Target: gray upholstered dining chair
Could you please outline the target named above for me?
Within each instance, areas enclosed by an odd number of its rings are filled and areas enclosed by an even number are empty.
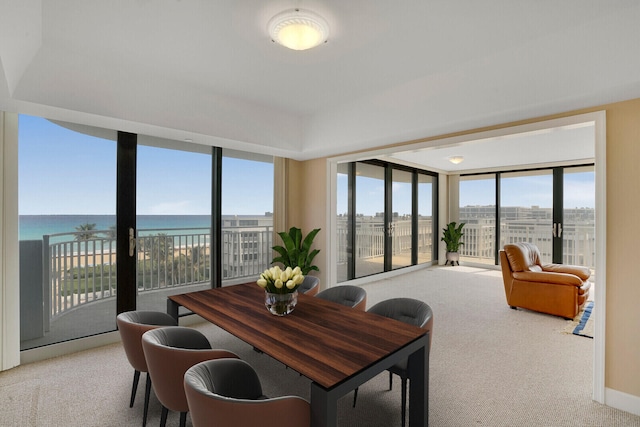
[[[306,275],[303,281],[298,288],[298,292],[311,296],[317,295],[319,288],[320,279],[314,276]]]
[[[152,330],[145,333],[142,338],[142,344],[155,394],[162,405],[162,410],[160,426],[165,427],[169,410],[180,412],[180,426],[184,427],[186,423],[186,415],[189,409],[185,394],[183,383],[185,373],[191,366],[206,360],[221,358],[239,358],[236,354],[226,350],[212,349],[208,340],[199,330],[178,326]]]
[[[121,313],[116,317],[116,321],[125,353],[129,362],[134,369],[134,375],[130,401],[130,407],[133,407],[140,375],[141,371],[147,373],[146,379],[145,395],[142,426],[146,426],[150,393],[151,389],[151,378],[149,374],[142,346],[142,335],[149,330],[166,326],[177,326],[177,321],[171,316],[164,312],[139,310],[141,311],[130,311]]]
[[[261,383],[254,369],[245,361],[238,359],[218,359],[199,363],[188,369],[184,376],[184,389],[189,406],[193,427],[305,427],[310,425],[310,404],[299,396],[285,396],[270,398],[263,395]]]
[[[376,314],[426,329],[429,335],[429,349],[431,345],[433,323],[433,315],[432,310],[429,305],[422,301],[410,298],[393,298],[378,303],[371,307],[367,312]],[[398,374],[401,378],[402,394],[402,427],[405,427],[406,417],[406,400],[408,372],[408,360],[404,360],[394,365],[388,369],[389,373],[389,389],[392,390],[392,384],[393,374]],[[356,387],[354,395],[353,405],[355,408],[358,390]]]
[[[322,291],[317,294],[316,297],[326,300],[331,301],[347,306],[362,310],[366,310],[366,305],[367,295],[365,290],[361,287],[350,285],[342,285],[329,288]]]

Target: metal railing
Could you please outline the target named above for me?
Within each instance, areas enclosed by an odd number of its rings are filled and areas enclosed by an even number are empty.
[[[43,236],[45,288],[44,302],[49,305],[47,312],[52,320],[69,311],[85,304],[115,297],[117,291],[116,260],[116,241],[107,231],[92,230],[88,236],[87,231]],[[210,230],[200,229],[170,229],[140,230],[136,238],[137,280],[138,293],[204,283],[211,281],[210,254]],[[223,280],[254,277],[268,267],[272,257],[272,226],[257,227],[231,227],[222,229],[222,246]]]

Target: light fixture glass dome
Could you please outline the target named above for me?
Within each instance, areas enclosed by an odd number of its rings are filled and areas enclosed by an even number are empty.
[[[450,156],[448,159],[451,163],[456,164],[456,165],[461,163],[464,159],[464,157],[460,155],[456,155],[454,156]]]
[[[329,28],[327,22],[320,16],[310,11],[299,9],[292,9],[283,12],[273,17],[268,24],[268,30],[272,40],[288,48],[295,50],[304,50],[312,48],[322,43],[326,42],[329,34]]]

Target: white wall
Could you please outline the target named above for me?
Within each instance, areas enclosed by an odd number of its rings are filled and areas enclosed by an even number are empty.
[[[0,370],[5,370],[20,364],[19,291],[18,213],[18,115],[0,111],[0,151],[1,155],[0,166]]]

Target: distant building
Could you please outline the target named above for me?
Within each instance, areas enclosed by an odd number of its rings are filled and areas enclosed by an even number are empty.
[[[551,208],[541,208],[536,205],[529,208],[521,207],[502,207],[500,213],[500,246],[507,244],[519,242],[529,242],[535,244],[539,248],[543,262],[551,262],[552,252],[553,221]],[[460,208],[459,220],[466,223],[464,230],[465,234],[463,239],[464,243],[461,249],[461,255],[464,260],[485,263],[494,263],[495,251],[495,219],[496,215],[495,206],[466,206]],[[563,263],[595,267],[595,208],[575,208],[563,210],[564,216],[562,227],[563,249]]]

